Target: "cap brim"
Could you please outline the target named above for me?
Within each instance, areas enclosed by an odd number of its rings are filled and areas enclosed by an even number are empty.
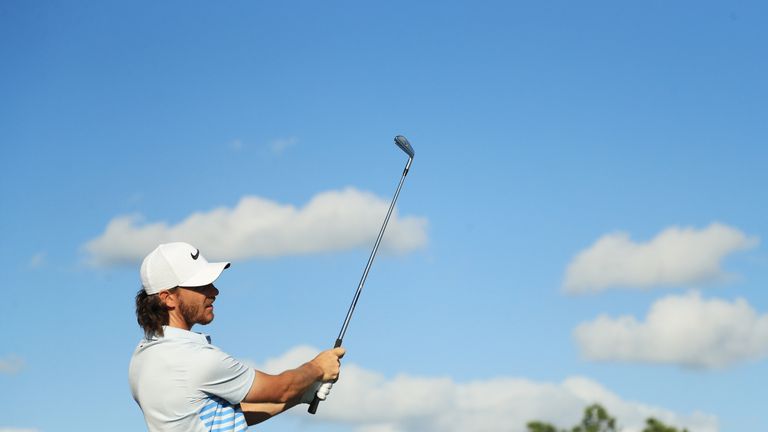
[[[184,287],[196,287],[205,286],[211,284],[220,276],[224,269],[228,268],[231,264],[228,262],[220,262],[218,263],[210,263],[202,270],[190,278],[182,282],[179,286]]]

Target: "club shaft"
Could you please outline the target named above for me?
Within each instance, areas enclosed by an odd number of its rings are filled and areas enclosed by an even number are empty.
[[[401,189],[410,167],[413,158],[409,158],[400,180],[384,221],[377,238],[352,301],[340,331],[335,346],[340,346],[346,332],[353,313],[361,293],[371,267],[384,234],[387,225],[395,205]]]
[[[341,346],[350,321],[361,293],[371,267],[384,234],[385,230],[394,208],[398,197],[413,160],[414,153],[412,148],[405,137],[397,136],[395,142],[409,157],[394,195],[368,261],[366,265],[362,276],[338,336],[333,347],[337,348]],[[319,406],[320,398],[315,395],[307,411],[311,414],[315,414]]]

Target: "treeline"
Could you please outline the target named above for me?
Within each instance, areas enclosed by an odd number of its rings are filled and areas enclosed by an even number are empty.
[[[537,421],[532,421],[527,424],[528,432],[621,432],[616,423],[616,419],[609,414],[605,408],[598,404],[594,404],[585,408],[583,417],[580,423],[574,426],[570,429],[558,429],[551,424]],[[679,429],[669,426],[658,420],[653,417],[646,419],[646,425],[642,432],[690,432],[686,429]]]

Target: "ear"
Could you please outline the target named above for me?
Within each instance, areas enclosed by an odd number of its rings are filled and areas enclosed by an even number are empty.
[[[161,302],[169,309],[173,309],[177,307],[179,301],[177,292],[161,291],[158,295]]]

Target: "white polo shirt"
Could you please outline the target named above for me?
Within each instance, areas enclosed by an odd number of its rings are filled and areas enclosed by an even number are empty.
[[[143,411],[149,432],[225,432],[247,430],[247,425],[239,404],[247,396],[256,372],[209,343],[211,339],[206,335],[172,327],[163,326],[164,336],[142,340],[134,352],[129,367],[129,380],[133,397]]]

